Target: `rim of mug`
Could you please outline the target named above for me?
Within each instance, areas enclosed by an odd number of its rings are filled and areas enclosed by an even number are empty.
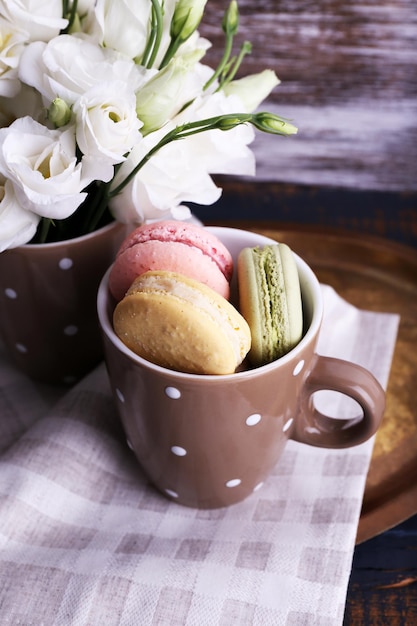
[[[190,381],[198,381],[205,380],[218,381],[247,379],[260,373],[279,367],[297,358],[304,349],[318,333],[323,318],[323,299],[319,281],[311,268],[300,256],[293,252],[299,273],[302,295],[308,289],[313,295],[314,305],[310,322],[308,327],[299,343],[286,354],[271,362],[261,366],[228,374],[217,375],[209,374],[195,374],[169,369],[151,362],[136,354],[125,345],[115,332],[108,314],[108,307],[111,297],[108,287],[108,280],[112,265],[107,270],[101,280],[97,294],[97,309],[99,321],[101,328],[113,345],[133,362],[153,370],[168,377]],[[237,235],[241,232],[246,234],[253,234],[257,238],[259,245],[278,242],[259,234],[228,227],[216,227],[217,231],[222,230],[231,231]]]
[[[126,225],[113,219],[111,222],[91,232],[69,239],[59,241],[40,243],[27,243],[22,245],[17,248],[11,248],[11,250],[22,248],[30,250],[34,250],[44,248],[52,249],[64,245],[67,247],[73,245],[89,240],[89,239],[106,233],[117,225],[126,229]]]

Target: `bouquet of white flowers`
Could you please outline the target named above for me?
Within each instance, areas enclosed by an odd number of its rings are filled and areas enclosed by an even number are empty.
[[[233,40],[238,28],[238,9],[236,0],[232,0],[225,13],[222,23],[225,39],[225,50],[219,66],[213,69],[201,62],[211,43],[200,36],[198,30],[207,0],[44,0],[34,3],[29,0],[0,0],[0,251],[26,243],[63,240],[90,232],[112,219],[131,224],[170,216],[179,219],[187,218],[189,211],[184,202],[211,204],[219,198],[221,192],[210,176],[214,174],[254,174],[254,156],[248,147],[254,136],[254,129],[284,135],[296,133],[296,127],[274,114],[254,111],[279,81],[271,69],[239,79],[235,78],[243,57],[251,50],[248,42],[233,56]]]

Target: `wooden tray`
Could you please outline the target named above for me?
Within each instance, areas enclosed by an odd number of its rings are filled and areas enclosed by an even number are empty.
[[[387,405],[385,415],[376,437],[374,449],[367,480],[357,536],[358,544],[398,524],[417,512],[417,251],[388,240],[332,231],[321,232],[313,229],[303,230],[298,229],[285,230],[267,228],[253,222],[224,222],[225,225],[251,229],[279,241],[284,241],[311,265],[321,282],[333,286],[338,293],[349,302],[362,309],[401,314],[400,325],[387,391]]]

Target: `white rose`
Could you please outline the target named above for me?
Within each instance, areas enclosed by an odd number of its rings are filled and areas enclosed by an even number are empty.
[[[89,160],[99,161],[101,169],[99,179],[108,182],[114,174],[113,165],[124,160],[125,156],[141,138],[139,130],[142,124],[137,117],[135,108],[136,100],[134,92],[124,83],[117,81],[113,81],[94,86],[78,99],[73,108],[76,120],[76,139],[79,148],[84,155],[83,161],[85,164]]]
[[[12,184],[9,180],[5,181],[0,179],[0,253],[6,249],[16,247],[24,244],[31,240],[35,234],[40,218],[38,215],[21,207],[16,198]]]
[[[68,20],[62,18],[62,0],[38,0],[35,2],[32,0],[0,0],[0,15],[5,17],[17,27],[28,32],[30,41],[47,41],[59,34],[59,32],[67,26]]]
[[[19,60],[25,44],[28,38],[27,34],[19,30],[12,24],[8,21],[0,17],[0,96],[13,97],[19,92],[21,83],[18,77],[18,70]]]
[[[48,106],[57,97],[71,105],[92,86],[106,81],[117,80],[125,82],[135,92],[149,77],[148,72],[116,51],[102,47],[78,36],[60,35],[52,40],[47,44],[36,42],[29,45],[22,54],[19,72],[19,76],[22,81],[36,88],[43,96]]]
[[[98,37],[98,41],[104,46],[121,52],[131,59],[142,56],[144,51],[149,34],[149,27],[152,5],[149,0],[119,0],[116,2],[113,0],[97,0],[94,12],[96,27],[99,33]]]
[[[65,219],[75,211],[87,195],[81,192],[91,180],[86,179],[81,163],[77,163],[75,151],[75,133],[73,128],[62,130],[50,130],[29,117],[17,119],[9,128],[0,128],[0,172],[12,182],[17,200],[24,209],[52,219]]]

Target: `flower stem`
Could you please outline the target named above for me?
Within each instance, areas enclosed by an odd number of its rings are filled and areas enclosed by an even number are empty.
[[[225,68],[229,60],[231,54],[233,43],[233,35],[230,34],[226,34],[226,38],[225,49],[221,60],[218,66],[213,74],[209,80],[205,84],[203,89],[206,90],[221,74]]]
[[[71,10],[68,17],[69,22],[67,26],[63,32],[68,34],[71,30],[73,24],[76,17],[78,0],[73,0],[72,7],[71,5]],[[68,2],[69,1],[65,0],[63,4],[64,13],[64,17],[67,17],[68,13]]]
[[[171,39],[169,46],[159,67],[160,70],[164,68],[169,62],[175,54],[182,43],[178,36],[177,38],[173,39]]]
[[[224,87],[227,84],[232,81],[236,74],[243,60],[244,56],[251,53],[252,49],[252,45],[249,41],[245,41],[242,45],[238,56],[229,72],[228,72],[220,82],[219,86],[216,91],[218,91]]]
[[[53,223],[53,221],[49,218],[44,218],[46,217],[42,218],[40,223],[40,227],[38,231],[37,238],[39,243],[45,243],[47,239],[50,227]]]
[[[108,197],[109,183],[100,183],[95,193],[89,194],[89,215],[85,223],[85,232],[92,232],[96,229],[108,207]],[[92,200],[90,200],[91,196]]]
[[[152,22],[151,31],[142,60],[142,65],[148,69],[152,68],[160,46],[163,32],[163,16],[159,0],[151,0],[152,4]]]
[[[238,6],[236,0],[232,0],[230,3],[228,8],[225,12],[222,22],[222,29],[226,36],[225,49],[221,61],[210,79],[205,84],[203,89],[205,90],[223,73],[229,62],[230,56],[232,51],[234,35],[238,32],[239,19]]]
[[[228,130],[242,123],[251,122],[251,114],[229,114],[186,123],[177,127],[170,131],[152,148],[149,151],[122,182],[116,187],[108,192],[109,199],[121,192],[122,190],[134,177],[150,159],[151,157],[163,147],[176,140],[183,139],[195,134],[215,129]]]
[[[109,189],[107,183],[106,188],[106,196],[107,200],[112,198],[122,191],[122,190],[134,177],[150,159],[157,152],[163,147],[174,141],[186,138],[193,135],[211,130],[218,130],[227,131],[232,129],[239,125],[246,123],[250,123],[260,131],[285,136],[297,133],[297,128],[285,119],[271,113],[265,112],[253,113],[255,114],[248,113],[228,114],[182,124],[169,131],[141,160],[132,170],[123,181],[113,189]]]

